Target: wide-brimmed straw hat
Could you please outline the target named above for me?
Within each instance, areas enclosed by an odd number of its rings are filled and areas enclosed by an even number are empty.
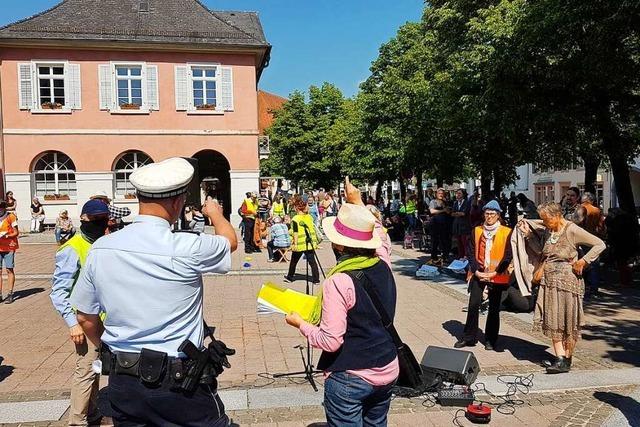
[[[329,240],[333,243],[344,246],[353,248],[376,249],[382,246],[382,241],[375,231],[376,219],[370,211],[362,206],[351,204],[344,204],[338,212],[337,217],[326,217],[322,222],[323,230]]]

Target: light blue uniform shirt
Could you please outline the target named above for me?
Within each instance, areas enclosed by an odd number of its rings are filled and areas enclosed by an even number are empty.
[[[78,255],[73,248],[68,246],[57,252],[55,258],[55,269],[52,280],[52,289],[50,295],[51,300],[56,310],[60,313],[68,327],[72,327],[78,324],[75,313],[73,311],[69,296],[70,296],[73,286],[75,274],[80,268]]]
[[[101,338],[113,351],[130,352],[140,352],[144,348],[165,352],[170,356],[179,356],[178,348],[186,338],[198,346],[202,346],[204,335],[202,303],[203,298],[202,273],[227,273],[231,267],[231,253],[229,240],[221,236],[187,233],[172,233],[168,221],[154,216],[140,215],[130,225],[119,231],[101,238],[94,244],[71,297],[71,303],[79,311],[90,314],[108,313],[104,323],[105,330]]]

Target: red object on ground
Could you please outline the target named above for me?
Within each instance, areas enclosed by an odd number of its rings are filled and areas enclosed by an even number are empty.
[[[481,404],[472,404],[468,405],[465,413],[465,417],[474,423],[483,423],[481,424],[489,423],[491,419],[491,407]]]

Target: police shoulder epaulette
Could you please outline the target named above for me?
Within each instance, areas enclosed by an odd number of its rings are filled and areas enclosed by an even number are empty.
[[[199,236],[201,233],[197,231],[189,230],[172,230],[172,233],[185,233],[197,235]]]

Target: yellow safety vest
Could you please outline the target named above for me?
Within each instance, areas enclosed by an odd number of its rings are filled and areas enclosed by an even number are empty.
[[[284,217],[285,213],[284,212],[284,204],[283,202],[277,203],[279,202],[273,202],[273,212],[274,216],[279,216]]]
[[[70,239],[62,245],[60,246],[59,251],[64,249],[70,246],[76,253],[80,261],[80,268],[83,267],[91,247],[93,245],[82,237],[81,233],[78,232]]]
[[[89,252],[93,244],[83,238],[80,232],[77,232],[74,236],[61,246],[58,250],[59,251],[69,247],[74,250],[77,255],[79,259],[79,267],[73,276],[73,282],[70,293],[72,292],[75,285],[80,275],[82,269],[86,261]],[[106,313],[102,312],[101,311],[100,316],[101,320],[104,321],[106,317]]]
[[[251,198],[248,198],[244,200],[244,205],[245,203],[246,207],[248,213],[242,216],[250,218],[255,218],[255,216],[257,212],[257,204],[254,203]]]
[[[297,229],[297,244],[291,248],[295,252],[303,252],[307,250],[315,250],[318,246],[318,241],[315,230],[314,222],[312,216],[309,214],[302,214],[304,215],[297,214],[292,219],[292,226],[290,229],[290,234],[293,239],[294,233],[294,222]],[[307,248],[305,228],[309,231],[311,241]]]

